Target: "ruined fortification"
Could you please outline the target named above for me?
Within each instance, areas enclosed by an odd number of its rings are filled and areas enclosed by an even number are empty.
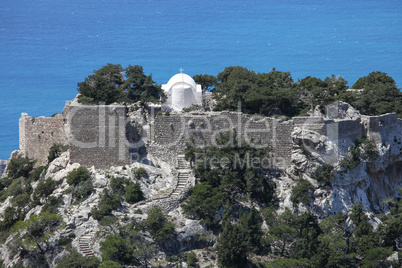
[[[344,115],[342,105],[336,105],[327,111],[327,116],[295,117],[290,120],[285,121],[273,118],[263,117],[258,118],[238,112],[203,112],[181,113],[155,116],[155,112],[147,113],[140,115],[147,120],[134,119],[129,117],[128,112],[131,108],[123,105],[84,105],[74,102],[67,102],[62,114],[49,118],[42,117],[33,118],[23,113],[20,122],[20,150],[24,156],[38,160],[38,164],[45,165],[49,149],[54,143],[68,144],[70,148],[70,163],[76,162],[89,167],[106,168],[128,164],[138,160],[138,154],[144,152],[153,145],[159,146],[176,154],[182,154],[188,141],[193,140],[197,146],[213,145],[220,133],[230,131],[236,135],[238,140],[260,147],[268,147],[276,161],[274,165],[281,169],[285,169],[292,163],[292,152],[300,143],[305,141],[295,140],[293,133],[298,131],[307,134],[312,132],[324,136],[336,149],[336,153],[340,155],[346,153],[350,145],[360,136],[366,136],[377,143],[386,146],[388,141],[401,142],[401,136],[394,133],[401,133],[402,125],[402,120],[396,118],[395,114],[389,114],[378,116]]]
[[[42,165],[46,164],[48,154],[50,147],[54,144],[68,144],[65,128],[66,118],[61,114],[57,114],[53,117],[44,117],[34,118],[25,113],[22,113],[19,123],[19,140],[20,150],[23,154],[26,157],[37,160],[37,165]]]

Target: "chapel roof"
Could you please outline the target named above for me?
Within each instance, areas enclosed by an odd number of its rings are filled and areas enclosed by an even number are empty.
[[[172,88],[175,85],[180,83],[181,84],[186,84],[190,85],[193,89],[196,89],[197,87],[195,82],[193,79],[193,78],[186,74],[182,73],[179,73],[175,75],[168,81],[167,86],[168,89]]]

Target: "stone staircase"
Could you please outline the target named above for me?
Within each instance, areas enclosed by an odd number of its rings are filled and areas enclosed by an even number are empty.
[[[86,256],[94,256],[94,253],[92,245],[93,244],[94,236],[95,232],[91,232],[80,236],[79,239],[79,248],[81,252],[82,253]]]
[[[184,155],[178,155],[177,159],[178,161],[177,172],[178,170],[178,181],[176,189],[172,192],[171,196],[174,197],[178,196],[186,186],[188,184],[189,174],[188,165],[185,159]]]

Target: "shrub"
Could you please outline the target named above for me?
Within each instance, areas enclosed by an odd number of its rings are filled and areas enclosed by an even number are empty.
[[[48,163],[52,162],[55,159],[61,155],[61,154],[69,149],[69,147],[68,145],[56,144],[52,144],[54,145],[50,148],[48,158]]]
[[[196,267],[196,265],[197,261],[198,261],[195,253],[194,252],[190,252],[187,257],[187,261],[186,262],[188,267]]]
[[[45,198],[51,195],[56,188],[57,184],[58,183],[50,178],[49,178],[45,180],[41,180],[38,184],[34,192],[33,196],[33,200],[34,202],[39,204],[42,197],[46,197]]]
[[[24,193],[15,196],[11,199],[11,203],[15,206],[20,207],[18,208],[23,208],[30,203],[30,195],[28,193],[24,192]]]
[[[313,178],[319,182],[328,185],[332,182],[334,176],[333,169],[334,169],[332,165],[325,163],[324,163],[313,172],[312,177]]]
[[[27,158],[14,158],[9,161],[7,169],[8,169],[8,176],[11,178],[15,179],[21,177],[23,177],[28,178],[33,169],[34,165],[36,161],[32,161]]]
[[[98,206],[93,208],[92,210],[93,218],[99,221],[105,216],[109,215],[112,211],[121,205],[121,196],[117,194],[110,193],[107,189],[104,189],[99,201]]]
[[[75,200],[78,201],[85,199],[92,194],[93,191],[94,193],[94,188],[92,183],[90,180],[86,180],[81,182],[77,185],[73,187],[72,191],[72,195]]]
[[[127,202],[131,204],[135,203],[142,200],[144,197],[144,195],[141,189],[141,187],[139,183],[135,183],[131,182],[124,188],[125,192],[124,196]]]
[[[300,178],[297,182],[296,186],[293,188],[290,200],[292,201],[295,206],[301,202],[302,203],[307,204],[309,199],[312,195],[311,192],[314,188],[312,184],[308,181],[304,179]]]
[[[36,181],[40,179],[40,177],[44,170],[46,170],[46,167],[44,166],[40,166],[38,167],[32,172],[31,179],[32,181]]]
[[[132,243],[130,243],[125,239],[119,235],[107,235],[105,240],[100,243],[101,247],[100,249],[102,253],[102,260],[105,261],[109,260],[115,262],[127,264],[131,263],[134,259],[133,252],[133,247]]]
[[[116,262],[109,260],[108,260],[104,262],[98,267],[101,268],[123,268],[123,266]]]
[[[174,224],[170,222],[163,212],[162,211],[160,207],[154,207],[148,211],[148,218],[143,222],[145,222],[145,226],[156,240],[165,240],[173,236],[174,234]]]
[[[100,264],[100,260],[98,258],[91,256],[93,257],[86,257],[82,255],[76,251],[71,252],[73,253],[67,255],[60,261],[56,267],[57,268],[98,268]]]
[[[202,106],[193,104],[194,105],[192,105],[189,107],[183,108],[182,110],[183,112],[187,112],[196,111],[202,109]]]
[[[377,158],[379,154],[375,146],[374,142],[367,139],[363,141],[363,151],[364,149],[363,157],[365,157],[371,159],[375,159]]]
[[[64,204],[64,202],[62,198],[57,198],[54,196],[50,196],[46,201],[46,202],[42,208],[42,212],[49,212],[47,213],[57,214],[58,212],[57,210],[59,206]]]
[[[67,182],[68,184],[73,185],[71,184],[77,185],[79,182],[84,181],[90,178],[90,174],[88,169],[82,166],[70,172],[67,176]]]
[[[147,172],[144,168],[140,167],[141,168],[134,169],[133,172],[136,179],[138,180],[146,176],[148,176]]]
[[[181,204],[182,207],[185,214],[189,215],[191,214],[195,214],[197,218],[201,220],[201,223],[206,225],[208,228],[212,228],[216,227],[217,223],[216,215],[221,207],[222,199],[222,195],[218,188],[214,188],[206,183],[201,183],[196,185],[190,189],[190,197]]]

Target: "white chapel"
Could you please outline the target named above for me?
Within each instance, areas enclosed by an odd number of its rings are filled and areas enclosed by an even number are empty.
[[[183,73],[183,69],[180,69],[181,73],[176,74],[169,80],[167,84],[162,84],[162,89],[167,96],[166,102],[162,104],[162,109],[170,111],[180,111],[184,108],[190,107],[192,105],[198,105],[202,106],[202,92],[201,85],[195,83],[195,81],[188,75]]]

